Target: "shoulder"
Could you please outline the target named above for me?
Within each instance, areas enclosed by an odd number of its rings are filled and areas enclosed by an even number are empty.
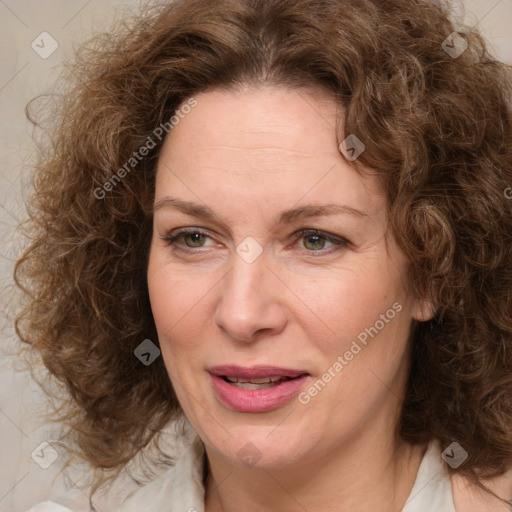
[[[171,510],[190,510],[194,509],[198,512],[204,511],[204,497],[203,474],[205,459],[204,445],[196,434],[190,443],[182,452],[175,465],[166,470],[160,475],[130,494],[115,508],[115,512],[139,512],[144,509],[153,512],[167,512]],[[34,506],[25,512],[86,512],[82,510],[73,510],[51,501],[45,501]]]
[[[509,512],[512,508],[512,501],[507,509],[507,505],[482,489],[465,477],[455,473],[451,478],[453,492],[453,496],[456,512]],[[482,482],[497,495],[506,500],[512,499],[512,467],[505,474]]]

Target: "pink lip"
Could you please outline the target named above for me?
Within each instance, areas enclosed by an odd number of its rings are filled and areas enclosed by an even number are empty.
[[[268,366],[257,366],[246,368],[234,365],[213,366],[209,370],[213,387],[221,403],[230,409],[240,412],[265,412],[273,410],[290,401],[299,391],[309,377],[306,371]],[[241,378],[261,378],[275,376],[290,377],[291,379],[269,388],[258,390],[247,390],[236,388],[224,380],[221,376],[227,376]]]

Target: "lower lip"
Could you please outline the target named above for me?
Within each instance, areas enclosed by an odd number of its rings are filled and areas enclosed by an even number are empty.
[[[229,384],[223,378],[210,374],[212,379],[213,387],[221,403],[227,407],[238,412],[252,412],[254,413],[270,411],[276,409],[290,401],[299,391],[308,378],[308,375],[303,375],[299,377],[285,381],[275,386],[258,390],[246,390],[235,387]]]

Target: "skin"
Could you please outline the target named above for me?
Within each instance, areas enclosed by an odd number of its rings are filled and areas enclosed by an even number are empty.
[[[196,95],[197,105],[167,136],[157,166],[154,224],[147,276],[151,303],[164,361],[185,414],[205,444],[208,461],[205,507],[207,511],[334,511],[401,510],[412,488],[426,446],[411,446],[396,437],[395,432],[409,367],[409,335],[413,321],[425,321],[433,315],[426,302],[415,296],[405,279],[408,263],[387,231],[387,201],[372,173],[359,174],[340,154],[335,133],[337,110],[333,97],[321,89],[291,89],[266,86],[242,91],[211,91]],[[306,405],[295,399],[270,413],[243,413],[230,410],[218,401],[206,369],[216,364],[270,365],[307,370],[311,376],[305,390],[318,379],[349,349],[352,341],[398,301],[403,309]],[[351,206],[365,215],[347,213],[274,222],[284,209],[329,203]],[[164,200],[171,197],[209,207],[215,214],[211,219],[180,211]],[[247,263],[235,250],[248,237],[253,237],[264,251],[253,263]],[[324,238],[294,237],[302,229],[317,229],[349,241],[344,245],[335,245]],[[250,467],[236,455],[249,441],[257,448],[260,459]],[[181,236],[171,246],[164,238],[184,227],[201,228],[208,236]]]

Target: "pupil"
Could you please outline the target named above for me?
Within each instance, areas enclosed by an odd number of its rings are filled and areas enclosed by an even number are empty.
[[[200,233],[190,233],[192,234],[188,234],[188,236],[192,243],[186,245],[193,246],[200,246],[202,241],[202,236],[204,236]]]
[[[307,237],[306,247],[315,250],[321,249],[323,246],[322,240],[323,241],[322,237],[321,237],[317,235],[313,235]],[[308,243],[309,244],[312,239],[313,241],[312,245],[314,247],[308,247]],[[316,245],[320,242],[320,246]]]

